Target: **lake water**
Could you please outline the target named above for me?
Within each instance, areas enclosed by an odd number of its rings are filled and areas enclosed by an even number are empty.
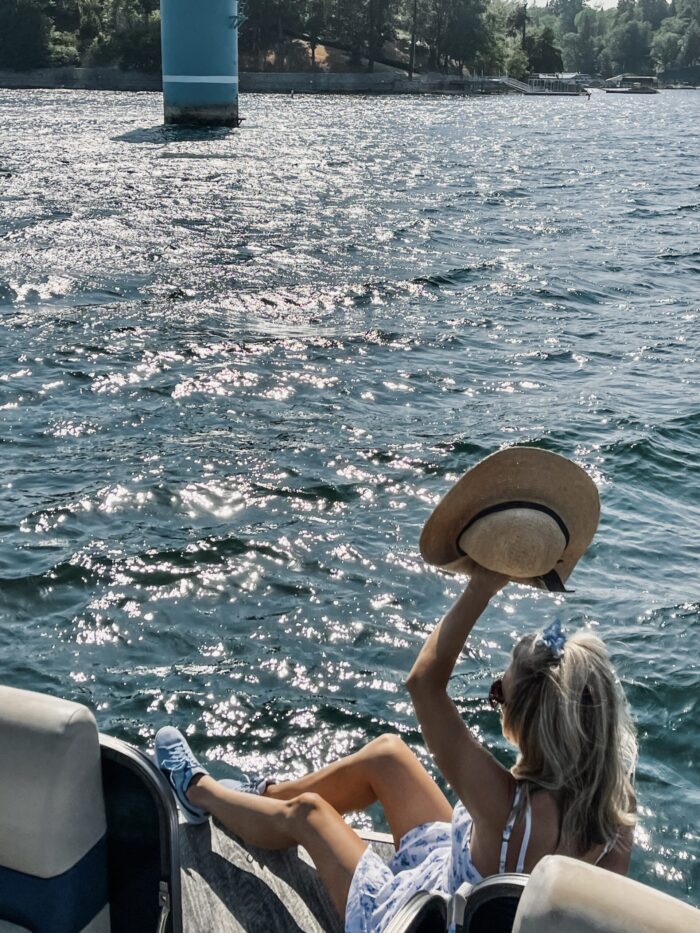
[[[387,730],[400,732],[426,762],[403,681],[421,644],[461,584],[423,565],[417,550],[418,533],[432,506],[464,469],[503,445],[530,443],[574,457],[599,484],[603,512],[598,536],[569,582],[576,592],[563,598],[512,586],[493,601],[453,679],[453,695],[502,761],[513,760],[485,696],[518,636],[559,616],[569,628],[592,625],[608,643],[638,724],[642,752],[637,777],[641,822],[632,875],[695,904],[700,903],[700,705],[699,570],[700,480],[700,92],[672,92],[640,98],[594,93],[591,99],[529,99],[243,97],[240,132],[162,130],[159,95],[0,90],[0,681],[56,694],[91,705],[102,729],[143,747],[165,721],[188,728],[194,748],[223,776],[228,766],[299,775]]]

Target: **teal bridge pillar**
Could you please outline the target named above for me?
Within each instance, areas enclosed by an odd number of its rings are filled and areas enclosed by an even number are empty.
[[[238,126],[238,29],[241,19],[238,12],[238,0],[161,0],[161,29],[164,113],[165,123],[208,126]]]

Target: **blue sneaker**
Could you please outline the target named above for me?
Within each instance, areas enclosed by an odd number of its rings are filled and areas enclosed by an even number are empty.
[[[195,775],[209,774],[198,762],[183,735],[175,727],[167,726],[160,729],[155,736],[155,756],[158,767],[166,776],[174,791],[177,801],[189,823],[205,823],[209,816],[205,811],[192,805],[187,798],[186,791]]]
[[[267,778],[250,777],[246,776],[243,780],[227,779],[217,780],[222,787],[243,793],[263,795],[270,784],[275,783],[273,779]]]

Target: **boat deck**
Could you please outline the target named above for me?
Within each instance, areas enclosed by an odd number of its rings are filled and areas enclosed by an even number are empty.
[[[342,933],[343,925],[307,854],[303,849],[272,852],[245,846],[213,819],[202,825],[180,824],[180,850],[184,933],[315,933]],[[363,833],[363,839],[371,840],[380,857],[389,858],[394,851],[390,835]]]

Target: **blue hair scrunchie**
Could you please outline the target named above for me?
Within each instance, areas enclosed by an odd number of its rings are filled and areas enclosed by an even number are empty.
[[[566,642],[566,636],[563,632],[560,620],[556,618],[544,631],[536,640],[535,645],[544,645],[556,659],[560,659],[563,654],[564,646]]]

